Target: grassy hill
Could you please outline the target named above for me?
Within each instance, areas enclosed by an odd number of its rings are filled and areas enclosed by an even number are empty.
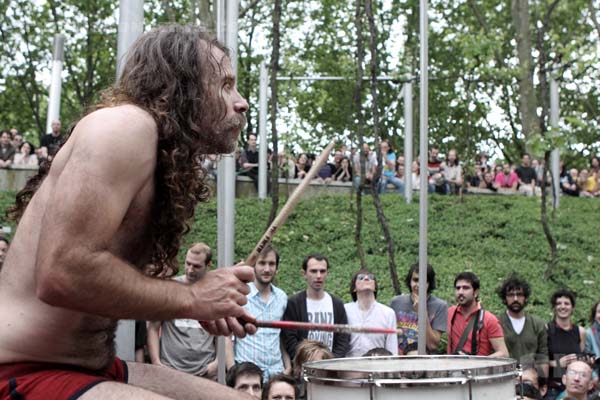
[[[536,198],[471,195],[460,202],[457,197],[430,196],[429,213],[429,261],[436,269],[438,284],[436,295],[453,304],[453,280],[457,273],[470,269],[480,276],[482,286],[481,295],[484,307],[497,313],[504,308],[494,291],[507,274],[515,271],[528,280],[534,289],[529,308],[544,319],[551,319],[549,299],[552,292],[559,287],[567,287],[577,292],[576,320],[587,320],[591,304],[600,298],[600,200],[562,198],[560,207],[551,223],[551,228],[559,244],[559,263],[555,270],[555,280],[543,280],[550,253],[539,222],[540,199]],[[327,289],[350,302],[349,283],[351,275],[359,266],[354,240],[355,213],[353,200],[345,195],[308,199],[301,202],[273,240],[281,255],[281,264],[277,284],[289,294],[306,287],[300,273],[302,258],[312,252],[321,252],[329,257],[331,266]],[[381,198],[396,246],[396,264],[401,281],[410,265],[418,260],[418,199],[407,205],[401,197],[390,194]],[[363,242],[369,268],[376,273],[379,285],[379,301],[388,305],[393,294],[384,239],[370,197],[365,195],[363,205],[365,216]],[[235,258],[242,259],[250,252],[265,230],[270,204],[250,197],[236,201],[236,223]],[[185,239],[186,245],[196,241],[204,241],[216,249],[216,201],[199,205],[191,231]],[[0,197],[0,211],[13,200],[13,193],[2,193]],[[403,291],[407,290],[402,282]]]

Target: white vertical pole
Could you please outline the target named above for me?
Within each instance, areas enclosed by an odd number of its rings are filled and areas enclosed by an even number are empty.
[[[420,209],[419,228],[419,293],[418,316],[418,355],[426,355],[427,302],[426,284],[427,282],[427,233],[428,229],[427,225],[428,221],[428,175],[427,171],[428,157],[428,0],[420,0],[420,172],[420,186],[419,203]]]
[[[411,203],[413,191],[412,182],[412,171],[411,173],[413,154],[413,125],[412,82],[408,82],[404,84],[404,119],[405,123],[404,136],[405,179],[405,198],[407,203]]]
[[[142,34],[143,30],[144,17],[143,0],[119,0],[119,23],[118,32],[117,55],[117,66],[116,70],[117,74],[117,80],[120,77],[124,64],[128,50],[136,39]]]
[[[56,34],[54,37],[53,48],[53,52],[52,75],[49,93],[47,121],[45,134],[51,132],[51,125],[54,120],[60,120],[60,104],[62,80],[61,76],[64,59],[64,50],[65,36],[62,34]]]
[[[128,50],[136,39],[142,34],[144,18],[143,9],[143,0],[120,0],[119,5],[119,18],[118,37],[117,60],[117,79],[120,78],[121,73]],[[124,360],[131,361],[135,360],[135,321],[131,320],[121,320],[116,331],[116,347],[117,355]]]
[[[553,208],[558,208],[560,199],[560,150],[557,148],[551,152],[551,168],[552,178],[554,182]],[[550,84],[550,116],[552,128],[557,129],[559,124],[560,107],[559,100],[558,85],[555,79],[551,77]]]
[[[235,160],[233,154],[224,155],[219,163],[217,176],[218,186],[218,223],[219,227],[218,250],[218,260],[219,268],[230,266],[234,264],[234,251],[235,229],[234,219],[235,215],[235,187],[236,181]],[[238,5],[238,0],[227,0],[225,8],[222,0],[217,1],[217,32],[219,40],[225,43],[229,49],[231,63],[234,72],[237,76],[237,65]],[[223,337],[219,337],[217,343],[218,373],[218,382],[225,384],[225,345]]]
[[[266,123],[267,117],[268,77],[268,73],[265,61],[260,63],[259,92],[259,157],[258,196],[260,200],[265,200],[267,196],[267,170],[267,144]]]

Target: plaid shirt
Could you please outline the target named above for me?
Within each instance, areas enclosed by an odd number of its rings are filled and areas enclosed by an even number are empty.
[[[248,335],[243,339],[235,338],[234,349],[236,363],[247,361],[254,363],[263,370],[265,382],[273,375],[283,372],[284,368],[281,351],[280,342],[280,330],[272,328],[260,328],[255,335]],[[247,298],[248,302],[244,307],[248,312],[259,320],[281,320],[287,304],[287,295],[280,289],[271,284],[271,293],[267,303],[264,302],[254,283],[248,283],[251,291]]]

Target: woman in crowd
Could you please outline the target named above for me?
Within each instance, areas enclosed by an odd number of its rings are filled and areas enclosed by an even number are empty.
[[[286,375],[279,374],[272,377],[270,379],[265,386],[262,393],[262,400],[295,400],[299,398],[299,393],[294,378]]]
[[[462,185],[463,181],[462,172],[456,149],[451,149],[448,153],[446,161],[442,163],[441,167],[446,183],[446,193],[450,194],[454,194],[458,193],[459,189]]]
[[[26,141],[21,144],[18,152],[14,156],[12,167],[15,168],[38,167],[38,159],[35,153],[35,148],[30,142]]]
[[[293,376],[296,380],[296,384],[299,390],[299,399],[306,399],[306,390],[304,382],[302,378],[302,368],[305,362],[312,361],[316,361],[330,359],[334,358],[334,356],[327,346],[318,341],[312,340],[303,340],[297,348],[297,351],[292,363],[293,369]]]
[[[586,330],[585,353],[588,354],[594,354],[595,358],[600,358],[600,301],[598,301],[591,307],[590,320],[591,326]]]
[[[345,156],[340,162],[340,166],[337,170],[334,175],[334,180],[341,182],[353,182],[353,177],[352,168],[351,168],[349,159]]]
[[[550,368],[548,383],[548,392],[546,398],[549,400],[554,400],[564,389],[562,378],[568,365],[582,356],[586,346],[586,333],[584,328],[574,324],[571,319],[575,305],[575,294],[568,290],[562,289],[555,292],[551,298],[551,303],[554,313],[554,319],[548,323],[547,331],[548,335],[549,364]]]
[[[308,158],[307,154],[303,153],[298,157],[298,159],[295,170],[294,178],[298,179],[302,179],[305,177],[309,170]]]

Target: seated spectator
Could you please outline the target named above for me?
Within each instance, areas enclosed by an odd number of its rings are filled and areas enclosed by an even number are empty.
[[[9,131],[5,130],[0,133],[0,168],[8,168],[12,164],[12,160],[14,155],[16,151],[11,142],[12,138]]]
[[[442,162],[439,158],[439,150],[436,146],[432,146],[429,152],[428,165],[428,182],[429,180],[428,191],[431,193],[445,194],[445,185],[446,181],[441,169]]]
[[[293,377],[300,381],[302,374],[302,368],[305,362],[312,361],[317,361],[335,358],[333,354],[326,345],[319,341],[306,339],[302,341],[298,347],[292,363],[293,367]]]
[[[388,350],[384,348],[380,347],[375,348],[371,349],[362,355],[362,357],[382,357],[393,356],[394,354]]]
[[[19,152],[15,153],[13,161],[12,168],[25,168],[38,167],[38,159],[35,153],[35,148],[30,142],[26,141],[22,143],[19,149]]]
[[[353,302],[344,305],[348,319],[348,324],[352,325],[396,329],[396,317],[394,312],[391,308],[376,301],[378,287],[375,275],[367,270],[361,269],[353,274],[350,284],[350,292]],[[396,334],[360,334],[352,333],[350,339],[350,349],[346,356],[349,357],[359,357],[370,349],[380,347],[384,348],[396,355],[398,354],[398,338]]]
[[[294,178],[299,179],[303,179],[307,174],[310,168],[308,161],[308,157],[306,153],[302,153],[298,158],[295,168]]]
[[[540,377],[534,364],[524,368],[521,377],[517,381],[516,387],[517,395],[521,395],[525,399],[529,398],[541,400],[546,393],[547,389],[544,379]]]
[[[397,193],[403,195],[404,191],[404,182],[395,175],[396,165],[396,156],[387,140],[383,140],[380,145],[383,167],[379,183],[379,193],[386,193],[388,184],[394,185]]]
[[[540,187],[543,180],[543,178],[545,167],[545,161],[543,160],[533,159],[531,163],[531,167],[535,170],[536,176],[536,186]]]
[[[40,147],[45,148],[47,156],[50,160],[54,157],[62,145],[64,140],[61,131],[61,122],[58,120],[53,120],[51,124],[51,132],[43,136],[40,142]]]
[[[564,395],[557,398],[562,399],[572,398],[576,400],[588,400],[587,393],[593,389],[592,369],[586,362],[580,361],[574,361],[569,364],[562,378],[562,382],[566,389]]]
[[[226,380],[227,386],[239,391],[244,392],[256,398],[262,398],[263,372],[259,367],[250,362],[241,362],[243,363],[238,363],[231,367],[227,373]]]
[[[2,268],[2,266],[6,256],[10,244],[9,240],[5,237],[4,236],[0,236],[0,271]]]
[[[361,172],[361,154],[364,154],[365,160],[365,177],[364,182],[366,186],[370,185],[376,168],[378,164],[377,158],[375,152],[373,152],[368,144],[364,143],[362,152],[355,152],[354,157],[352,161],[354,169],[354,175],[355,187],[358,188],[360,182]]]
[[[353,182],[353,173],[352,168],[350,164],[350,160],[344,156],[340,162],[340,167],[336,171],[333,177],[335,181],[342,182]]]
[[[23,142],[23,137],[16,128],[11,128],[10,132],[13,139],[12,140],[12,144],[15,149],[20,149],[21,146]]]
[[[467,182],[469,187],[479,188],[480,184],[483,180],[484,176],[484,172],[485,170],[481,168],[481,166],[480,162],[476,162],[473,172],[469,177]]]
[[[512,170],[510,164],[506,163],[502,167],[498,166],[496,168],[496,173],[494,178],[494,182],[497,186],[498,189],[507,189],[516,190],[518,185],[518,177],[516,173]]]
[[[590,183],[588,169],[583,169],[579,172],[579,176],[577,181],[577,185],[580,197],[594,197],[593,193],[589,191],[594,189],[595,185],[591,186]]]
[[[522,158],[522,164],[517,168],[516,172],[519,179],[519,183],[518,188],[519,192],[527,196],[532,196],[535,194],[535,190],[537,175],[535,169],[531,165],[531,158],[529,154],[525,153]]]
[[[280,374],[272,377],[265,386],[262,396],[262,400],[295,400],[299,398],[299,390],[294,379],[289,376]]]
[[[597,157],[595,156],[591,158],[590,163],[590,173],[596,174],[600,173],[600,159]]]
[[[591,326],[586,330],[585,353],[588,354],[594,354],[596,359],[600,358],[600,301],[596,301],[591,309],[590,318],[590,322]]]
[[[441,169],[446,182],[446,186],[445,191],[448,194],[457,194],[463,183],[462,170],[457,153],[456,149],[451,149],[448,153],[446,161],[441,164]]]
[[[420,169],[418,161],[413,161],[411,168],[411,172],[412,186],[413,190],[420,190]]]
[[[573,178],[572,174],[570,172],[567,168],[563,161],[561,161],[560,176],[560,187],[562,192],[566,195],[578,197],[579,195],[579,191],[576,182]]]
[[[342,159],[345,157],[340,149],[334,152],[333,162],[327,164],[330,168],[332,176],[336,174],[337,170],[340,168]]]
[[[484,179],[479,183],[479,188],[486,189],[488,189],[496,193],[499,187],[494,181],[494,179],[493,175],[491,171],[486,171],[484,175]]]

